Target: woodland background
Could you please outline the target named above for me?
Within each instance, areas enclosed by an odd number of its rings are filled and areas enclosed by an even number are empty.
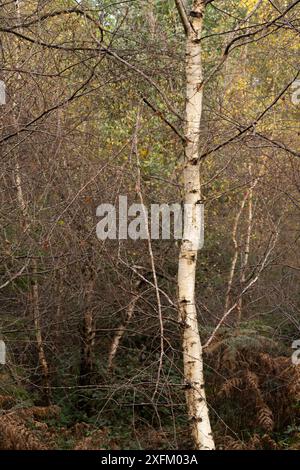
[[[99,241],[96,236],[96,207],[102,203],[115,203],[120,195],[128,195],[129,203],[139,202],[137,183],[146,204],[181,202],[182,137],[181,132],[185,82],[183,30],[173,0],[124,1],[4,0],[0,6],[0,79],[5,82],[7,102],[0,107],[1,172],[0,187],[0,300],[1,304],[0,333],[7,346],[7,364],[0,367],[0,449],[150,449],[191,448],[183,385],[180,333],[176,310],[176,284],[178,245],[176,241],[151,241],[160,293],[164,325],[160,325],[148,241]],[[300,367],[291,364],[292,342],[299,339],[299,277],[300,105],[292,102],[292,84],[299,70],[300,1],[214,0],[206,8],[203,38],[203,66],[206,79],[201,134],[201,176],[205,216],[205,244],[199,255],[197,274],[197,306],[204,349],[206,389],[214,435],[218,449],[296,449],[300,447]],[[111,346],[119,334],[119,343],[114,355]]]

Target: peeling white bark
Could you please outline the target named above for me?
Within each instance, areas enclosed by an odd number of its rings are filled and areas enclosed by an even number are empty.
[[[175,1],[186,32],[186,100],[184,136],[186,140],[185,147],[183,177],[184,183],[184,204],[191,205],[194,216],[189,219],[190,227],[184,232],[190,235],[182,241],[179,258],[178,277],[178,292],[179,316],[183,331],[183,356],[187,406],[195,448],[201,450],[213,450],[215,446],[212,434],[204,385],[202,347],[199,332],[195,299],[195,286],[197,255],[197,245],[199,245],[200,233],[201,228],[199,218],[196,217],[197,207],[201,200],[199,157],[199,141],[202,110],[202,73],[200,37],[202,29],[203,17],[205,6],[204,0],[194,0],[189,17],[184,17],[184,11],[180,6],[181,1]]]

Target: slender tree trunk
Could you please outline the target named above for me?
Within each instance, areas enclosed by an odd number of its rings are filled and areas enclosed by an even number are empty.
[[[50,403],[50,388],[49,369],[48,364],[45,353],[43,340],[40,320],[41,316],[39,305],[39,290],[37,276],[37,263],[35,258],[32,263],[33,269],[32,299],[33,317],[35,330],[35,334],[38,352],[39,363],[41,368],[44,391],[43,395],[45,400],[48,406]]]
[[[45,400],[47,404],[50,404],[50,392],[49,369],[45,353],[41,328],[39,302],[39,289],[37,275],[38,268],[36,258],[31,261],[33,281],[30,297],[32,305],[32,310],[35,333],[36,342],[38,353],[39,364],[41,369]],[[20,211],[22,215],[21,223],[23,231],[26,232],[30,226],[28,208],[24,196],[22,184],[22,180],[19,163],[18,156],[17,154],[16,157],[14,176],[17,193],[17,200]]]
[[[231,266],[229,275],[227,288],[225,298],[225,305],[223,314],[225,314],[229,308],[230,301],[233,282],[235,274],[237,261],[238,261],[239,249],[239,245],[237,239],[237,231],[239,222],[246,203],[248,198],[249,193],[247,191],[244,196],[239,209],[234,220],[234,223],[232,233],[232,240],[234,247],[234,254],[231,262]]]
[[[232,259],[225,299],[225,306],[223,315],[226,315],[226,313],[230,307],[231,295],[238,257],[241,254],[240,276],[239,276],[241,287],[243,290],[246,280],[246,270],[248,265],[250,250],[250,246],[253,223],[253,192],[259,180],[263,173],[264,166],[262,165],[257,177],[252,181],[253,172],[251,163],[248,167],[249,175],[251,179],[251,183],[248,190],[246,192],[241,203],[240,208],[235,218],[232,233],[232,239],[234,247],[234,254]],[[241,242],[238,243],[237,234],[238,226],[242,214],[246,206],[247,201],[248,202],[248,206],[247,229],[244,246],[244,251],[240,253]],[[236,309],[237,313],[237,325],[241,322],[243,295],[238,300]],[[263,157],[263,164],[265,160]]]
[[[184,132],[185,138],[184,167],[183,171],[184,189],[184,204],[189,204],[192,208],[193,218],[189,221],[190,225],[185,232],[190,236],[184,238],[182,242],[179,256],[178,279],[178,294],[179,314],[183,332],[182,343],[187,406],[189,419],[195,448],[201,450],[213,450],[215,446],[212,434],[204,384],[202,347],[200,338],[195,301],[195,289],[197,254],[200,236],[200,222],[196,216],[198,207],[201,200],[199,149],[200,126],[202,111],[202,80],[201,47],[200,41],[205,5],[204,0],[194,0],[189,17],[185,13],[185,9],[181,1],[175,1],[186,32],[186,94],[185,127]]]
[[[156,26],[155,7],[155,1],[153,0],[146,0],[144,8],[145,10],[145,14],[147,22],[149,26],[149,30],[151,35],[152,40],[155,36]]]
[[[85,308],[83,317],[82,328],[82,347],[80,369],[80,374],[79,381],[80,385],[90,385],[92,378],[94,370],[94,356],[95,336],[94,317],[93,310],[91,304],[94,288],[95,279],[93,278],[87,282],[87,286],[85,298]]]
[[[33,281],[30,297],[32,305],[32,310],[38,356],[39,363],[41,370],[42,379],[44,390],[44,397],[47,404],[50,404],[50,391],[49,368],[45,353],[40,319],[41,315],[39,305],[39,289],[37,277],[38,268],[36,258],[31,261]],[[17,200],[20,211],[22,215],[21,222],[23,231],[26,232],[30,226],[28,208],[24,196],[22,184],[22,180],[18,157],[17,153],[16,158],[14,176],[17,193]]]
[[[128,326],[133,316],[137,302],[142,295],[137,292],[132,295],[132,298],[127,308],[125,320],[120,325],[114,335],[111,345],[108,357],[108,370],[111,372],[113,369],[114,361],[120,344]],[[143,282],[140,279],[136,284],[137,290]]]
[[[246,279],[246,271],[248,264],[249,257],[250,251],[250,246],[252,230],[253,220],[253,191],[258,181],[258,177],[251,185],[248,192],[248,214],[247,227],[247,231],[244,250],[242,257],[241,263],[241,267],[240,282],[243,289]],[[242,311],[243,297],[241,296],[238,302],[237,309],[237,324],[239,325],[241,321],[242,315]],[[249,175],[252,176],[252,168],[249,164]]]
[[[34,257],[31,262],[32,270],[33,282],[30,296],[32,304],[32,309],[35,332],[36,343],[38,352],[38,357],[44,390],[44,397],[47,404],[50,404],[50,391],[49,368],[45,353],[42,332],[40,319],[41,317],[39,305],[39,289],[37,277],[38,267],[36,259]],[[19,161],[19,148],[17,148],[15,159],[14,176],[17,195],[17,201],[22,217],[21,223],[24,232],[26,232],[30,226],[30,218],[27,203],[24,196],[22,178]],[[15,0],[16,13],[19,23],[21,22],[20,0]],[[12,117],[15,128],[18,130],[19,124],[16,109],[16,111],[12,113]],[[19,60],[19,54],[17,48],[17,54],[16,61],[18,66]],[[19,75],[17,79],[21,79]]]

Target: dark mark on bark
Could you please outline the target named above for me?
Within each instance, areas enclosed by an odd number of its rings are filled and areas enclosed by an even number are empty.
[[[190,16],[196,18],[201,18],[203,17],[203,13],[201,12],[193,11],[193,9],[190,13]]]

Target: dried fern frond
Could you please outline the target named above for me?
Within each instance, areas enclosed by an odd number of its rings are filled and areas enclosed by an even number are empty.
[[[258,360],[262,367],[266,370],[273,373],[276,371],[276,361],[270,354],[266,353],[259,353],[258,356]]]
[[[226,395],[224,396],[229,397],[236,391],[241,391],[241,388],[243,384],[243,379],[241,378],[235,377],[231,379],[227,379],[222,386],[218,394],[219,395]]]
[[[264,449],[269,450],[278,450],[279,448],[278,444],[271,438],[269,434],[265,434],[261,439],[263,444],[264,444]]]
[[[248,450],[259,450],[263,448],[262,442],[261,441],[261,437],[257,434],[255,433],[249,440],[247,443],[246,448]]]
[[[260,426],[266,431],[270,432],[273,430],[274,426],[274,419],[273,414],[271,410],[266,404],[265,402],[262,402],[257,405],[257,421]]]
[[[59,407],[55,405],[51,405],[51,406],[44,407],[34,406],[18,410],[18,415],[25,419],[31,417],[33,417],[37,419],[40,418],[44,419],[45,418],[56,417],[58,416],[60,412],[60,408]]]
[[[246,370],[244,374],[245,382],[252,391],[253,392],[260,397],[261,397],[261,393],[258,376],[257,375],[255,372],[248,370]]]
[[[46,447],[39,440],[32,431],[27,429],[25,425],[19,417],[12,415],[2,415],[0,418],[0,449],[5,450],[46,450]]]
[[[97,430],[92,433],[92,435],[83,438],[79,440],[74,448],[74,450],[103,450],[103,445],[107,437],[107,431],[105,430]]]
[[[9,395],[0,395],[0,405],[1,409],[6,408],[13,406],[16,402],[15,398]]]
[[[246,447],[245,443],[240,440],[234,439],[234,438],[230,436],[226,436],[226,438],[224,438],[224,445],[221,447],[223,447],[227,450],[245,450],[246,448]]]

